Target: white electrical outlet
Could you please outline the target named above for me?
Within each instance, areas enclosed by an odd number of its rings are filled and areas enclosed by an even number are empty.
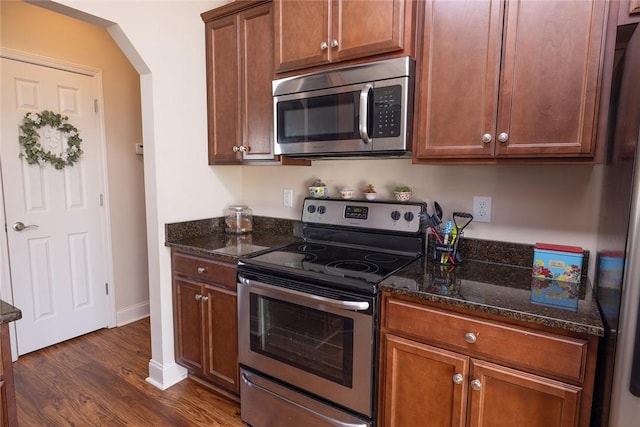
[[[283,189],[283,206],[288,207],[292,207],[293,205],[293,190],[291,189]]]
[[[479,222],[491,222],[491,214],[492,198],[487,196],[473,196],[473,220]]]

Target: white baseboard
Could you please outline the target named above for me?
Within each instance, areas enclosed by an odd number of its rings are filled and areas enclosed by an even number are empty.
[[[187,378],[188,372],[185,368],[175,363],[175,362],[167,366],[164,366],[157,362],[151,359],[149,363],[149,377],[145,380],[161,390],[164,390],[181,381]]]
[[[142,303],[124,308],[116,313],[116,326],[119,327],[128,324],[146,317],[149,317],[150,313],[150,305],[148,301]]]

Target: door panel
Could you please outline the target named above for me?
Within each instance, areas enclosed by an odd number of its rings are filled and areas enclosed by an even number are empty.
[[[95,77],[2,58],[2,103],[3,119],[1,147],[2,173],[14,305],[22,310],[23,318],[16,322],[18,354],[23,354],[107,326],[106,263],[106,222],[101,204],[102,184],[102,157],[100,123],[93,105],[99,94],[99,81]],[[77,128],[82,139],[81,147],[83,152],[78,163],[57,171],[50,163],[29,165],[20,155],[19,128],[27,111],[37,113],[43,110],[50,110],[68,117],[68,122]],[[47,125],[37,130],[43,148],[60,155],[67,147],[65,136]],[[11,226],[18,221],[35,226],[16,232]]]
[[[531,427],[571,427],[577,424],[582,389],[578,387],[478,360],[472,360],[472,368],[470,374],[470,381],[479,381],[479,387],[473,388],[475,384],[471,383],[469,421],[471,427],[489,426],[498,427],[526,426]]]
[[[606,2],[554,2],[551,8],[546,2],[524,1],[508,1],[506,6],[501,93],[496,133],[508,133],[508,143],[499,143],[497,147],[498,156],[523,156],[529,154],[591,154],[595,144],[594,130],[597,107],[597,90]]]
[[[495,125],[497,111],[502,17],[503,10],[501,1],[478,2],[473,0],[449,2],[430,1],[425,4],[425,23],[422,62],[421,81],[417,85],[422,92],[419,97],[417,158],[458,157],[494,157]],[[484,143],[482,139],[485,134],[491,135],[491,139]]]

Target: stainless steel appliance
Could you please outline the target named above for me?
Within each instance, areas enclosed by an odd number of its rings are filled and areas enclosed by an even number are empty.
[[[293,156],[315,157],[320,156],[405,155],[410,152],[414,93],[414,61],[408,57],[402,57],[280,79],[273,82],[274,112],[275,153]]]
[[[424,254],[426,234],[422,219],[426,214],[426,206],[419,202],[383,202],[309,198],[304,201],[302,216],[302,239],[292,244],[241,258],[238,265],[239,358],[241,365],[241,409],[243,422],[258,427],[300,425],[309,426],[374,426],[378,307],[377,294],[379,282]]]
[[[611,148],[603,168],[603,182],[595,280],[598,299],[607,330],[599,352],[594,402],[593,425],[624,427],[638,424],[640,413],[640,153],[638,146],[640,128],[640,28],[634,25],[618,26],[613,61],[613,79],[609,121],[608,137]]]

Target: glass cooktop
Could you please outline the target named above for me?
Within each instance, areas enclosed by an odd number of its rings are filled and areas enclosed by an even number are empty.
[[[354,280],[375,284],[417,258],[416,257],[368,249],[320,243],[303,242],[295,243],[264,253],[246,258],[245,262],[249,264],[257,264],[267,268],[287,272],[331,280],[337,282]]]

